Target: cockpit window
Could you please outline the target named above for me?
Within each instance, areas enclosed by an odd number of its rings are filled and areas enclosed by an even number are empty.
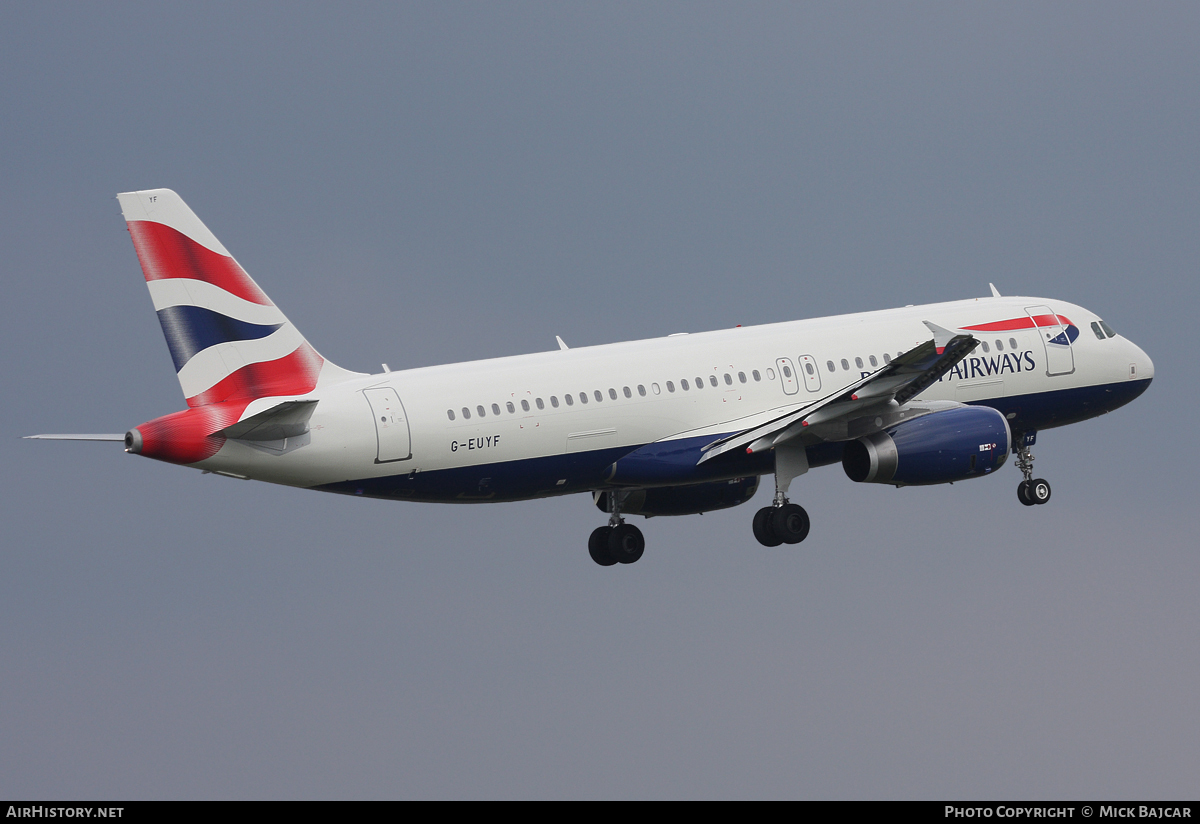
[[[1102,329],[1106,332],[1109,337],[1115,337],[1116,335],[1115,331],[1105,322],[1102,319],[1099,323]]]
[[[1092,330],[1098,339],[1102,340],[1106,339],[1106,336],[1102,330],[1097,322],[1092,322],[1090,325]]]

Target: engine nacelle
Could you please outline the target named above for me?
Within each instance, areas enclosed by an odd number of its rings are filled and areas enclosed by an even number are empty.
[[[843,454],[843,466],[848,477],[855,482],[918,485],[948,483],[988,474],[1002,466],[1008,457],[1011,434],[1007,421],[1001,413],[989,407],[967,406],[935,412],[904,422],[846,444]]]
[[[758,488],[759,480],[757,476],[691,485],[630,490],[621,504],[621,514],[638,514],[647,517],[696,514],[728,508],[742,504],[752,498]],[[602,511],[611,513],[611,491],[602,491],[595,495],[596,506]]]

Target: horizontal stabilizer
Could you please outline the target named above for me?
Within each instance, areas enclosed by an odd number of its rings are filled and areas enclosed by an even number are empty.
[[[304,400],[302,401],[286,401],[214,433],[233,439],[256,441],[278,440],[301,435],[308,431],[308,422],[318,402],[317,400]]]
[[[125,434],[37,434],[39,435],[22,436],[27,439],[62,440],[85,441],[109,441],[124,442]]]

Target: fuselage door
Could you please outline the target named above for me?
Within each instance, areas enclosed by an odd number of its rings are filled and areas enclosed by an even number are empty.
[[[396,391],[389,387],[376,387],[362,390],[373,413],[377,438],[377,452],[376,463],[383,463],[408,459],[412,457],[409,425],[404,409]]]
[[[798,365],[801,376],[803,379],[806,390],[810,392],[818,392],[821,387],[820,373],[815,359],[810,355],[802,355],[798,357]]]
[[[782,387],[785,394],[790,395],[796,394],[798,390],[798,384],[796,374],[790,358],[778,358],[776,362],[776,367],[779,373],[779,377],[782,383]]]
[[[1048,376],[1070,374],[1074,372],[1073,352],[1068,328],[1059,320],[1057,315],[1047,306],[1026,307],[1027,314],[1033,319],[1045,350]]]

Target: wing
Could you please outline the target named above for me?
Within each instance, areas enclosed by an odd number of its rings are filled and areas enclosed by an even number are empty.
[[[702,463],[739,448],[751,453],[771,449],[805,433],[810,433],[824,440],[848,439],[845,423],[854,415],[865,415],[876,409],[900,407],[937,381],[978,346],[979,341],[970,335],[955,333],[925,321],[935,337],[906,352],[881,369],[825,398],[793,408],[768,421],[716,441],[706,447],[698,463]]]

